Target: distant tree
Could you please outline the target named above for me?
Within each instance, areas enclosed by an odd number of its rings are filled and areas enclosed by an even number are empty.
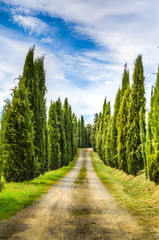
[[[91,124],[87,124],[86,127],[86,134],[87,132],[86,139],[86,146],[87,148],[91,148],[92,147],[91,140],[92,129],[92,125]]]
[[[81,120],[79,119],[77,123],[77,127],[78,137],[78,147],[81,148]]]
[[[98,119],[98,115],[97,112],[94,116],[93,127],[92,125],[92,130],[90,138],[90,140],[93,150],[96,151],[96,127]]]
[[[80,133],[81,139],[80,137],[81,143],[82,144],[80,144],[83,149],[85,146],[85,130],[84,119],[82,115],[81,117],[81,119],[80,124],[81,122],[80,127]]]

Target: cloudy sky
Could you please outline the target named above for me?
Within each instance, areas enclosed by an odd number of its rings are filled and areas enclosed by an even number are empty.
[[[159,61],[159,0],[71,0],[0,0],[0,110],[2,109],[5,99],[10,97],[10,91],[16,84],[15,78],[22,74],[25,57],[30,47],[36,45],[35,53],[36,57],[45,54],[45,62],[47,91],[47,107],[49,107],[50,100],[56,100],[58,96],[63,100],[67,96],[74,112],[79,116],[84,115],[86,123],[92,122],[95,113],[101,111],[105,95],[111,102],[111,106],[113,107],[115,95],[121,82],[125,62],[127,62],[131,78],[134,66],[134,61],[138,54],[143,54],[143,60],[145,76],[145,83],[147,102],[147,107],[149,103],[151,86],[156,80],[156,75],[151,73],[156,73]]]

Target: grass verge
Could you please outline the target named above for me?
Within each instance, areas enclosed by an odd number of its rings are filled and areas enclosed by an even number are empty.
[[[78,158],[80,149],[79,149],[74,159],[69,165],[53,171],[50,171],[32,180],[33,181],[18,183],[13,183],[13,182],[5,184],[5,186],[3,190],[0,194],[0,221],[8,218],[16,214],[16,212],[30,205],[35,201],[40,198],[42,194],[47,193],[48,189],[52,186],[61,178],[65,176],[68,172],[72,170]]]
[[[135,176],[125,174],[124,172],[107,166],[101,161],[99,157],[95,152],[91,152],[92,162],[93,162],[93,166],[98,176],[101,180],[105,186],[114,196],[118,203],[124,205],[130,210],[132,214],[136,215],[140,220],[147,224],[155,227],[159,227],[159,185],[155,185],[155,183],[145,179],[145,173],[141,172],[138,176],[134,177]]]

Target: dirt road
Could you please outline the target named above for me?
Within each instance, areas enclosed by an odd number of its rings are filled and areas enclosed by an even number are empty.
[[[74,169],[57,183],[57,184],[53,186],[51,190],[37,202],[30,207],[21,211],[12,219],[0,227],[0,239],[19,240],[86,240],[104,239],[107,240],[122,240],[129,239],[133,240],[149,239],[154,240],[159,238],[153,236],[142,226],[138,222],[138,221],[125,210],[118,207],[117,206],[112,195],[106,191],[93,169],[90,157],[90,150],[86,149],[81,151],[77,162]],[[81,169],[85,169],[85,175],[81,176]]]

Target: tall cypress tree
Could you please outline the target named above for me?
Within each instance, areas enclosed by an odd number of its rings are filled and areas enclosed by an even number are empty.
[[[118,150],[117,148],[118,158],[118,168],[123,170],[123,171],[127,173],[128,171],[127,166],[126,147],[127,134],[128,130],[127,126],[129,107],[129,95],[130,91],[129,80],[129,72],[127,69],[127,64],[125,64],[123,76],[122,80],[121,99],[120,103],[121,102],[119,110],[117,117],[117,129],[118,133],[117,142]]]
[[[90,140],[93,150],[96,151],[96,128],[98,120],[98,114],[97,112],[94,116],[93,124],[91,133]]]
[[[50,168],[51,170],[59,168],[61,164],[61,160],[60,143],[60,134],[58,126],[56,110],[56,103],[53,103],[51,102],[49,110],[48,124],[49,142],[49,160]]]
[[[86,147],[88,148],[92,147],[91,140],[92,129],[92,125],[91,124],[87,124],[86,127],[87,136],[86,143]]]
[[[113,120],[111,116],[112,115],[109,115],[107,128],[105,138],[105,159],[104,161],[106,165],[113,167],[115,166],[114,163],[114,159],[112,157],[112,146],[111,141],[112,139],[111,140],[112,135],[111,137],[112,132],[111,134],[112,126],[112,120]]]
[[[159,156],[159,68],[158,66],[158,71],[156,84],[154,88],[154,92],[152,89],[151,98],[151,102],[150,111],[148,117],[147,144],[147,168],[149,179],[157,183],[159,183],[159,160],[158,162]]]
[[[71,135],[70,124],[69,109],[69,105],[67,97],[64,102],[63,111],[64,123],[64,127],[66,139],[67,158],[66,165],[68,165],[71,160],[71,151],[72,153],[71,144]]]
[[[78,138],[77,123],[77,119],[74,113],[73,112],[72,119],[72,132],[73,136],[72,134],[73,140],[72,139],[73,147],[73,151],[72,149],[73,154],[73,158],[74,157],[77,151],[78,147]]]
[[[78,147],[81,148],[81,122],[79,118],[77,125],[78,137]]]
[[[24,87],[27,89],[29,96],[30,108],[33,112],[32,121],[34,129],[35,135],[34,142],[35,152],[35,156],[37,160],[37,175],[41,174],[39,173],[44,173],[48,168],[48,148],[47,150],[48,144],[47,134],[46,113],[46,102],[45,95],[46,91],[45,80],[44,59],[43,57],[39,58],[34,61],[34,47],[30,49],[26,57],[25,63],[24,65],[22,79]]]
[[[70,105],[69,105],[68,109],[69,115],[69,143],[70,153],[70,157],[69,162],[73,160],[73,130],[72,115],[72,109]]]
[[[34,100],[34,107],[35,105],[34,112],[34,127],[36,135],[35,134],[35,139],[34,144],[36,148],[36,152],[40,166],[40,172],[42,172],[42,173],[48,169],[48,164],[47,143],[47,132],[46,113],[46,101],[45,97],[46,91],[45,78],[44,61],[44,57],[36,59],[36,60],[34,64],[35,72],[35,76],[36,84],[35,84],[37,89],[33,91],[35,92]]]
[[[105,150],[106,152],[106,147],[107,133],[110,120],[111,114],[110,101],[108,102],[105,104],[104,103],[105,107],[102,109],[104,110],[103,113],[103,120],[105,121],[103,121],[102,142],[102,147],[101,145],[102,151],[102,159],[105,164],[106,164],[106,155]],[[110,131],[110,128],[109,129]]]
[[[129,111],[128,122],[128,129],[127,146],[126,144],[127,149],[128,169],[128,173],[135,175],[144,167],[144,161],[142,153],[142,149],[144,142],[142,142],[140,131],[141,122],[139,121],[144,121],[145,118],[139,114],[142,108],[143,108],[142,113],[143,116],[145,113],[145,100],[144,93],[145,95],[144,82],[144,77],[142,60],[142,56],[140,55],[136,58],[135,65],[133,76],[133,83],[131,88],[130,99]],[[145,132],[145,129],[142,130]]]
[[[59,144],[60,142],[61,159],[61,166],[62,166],[66,165],[67,159],[67,153],[66,138],[64,129],[63,114],[62,104],[60,98],[58,98],[58,100],[56,102],[56,106],[57,122],[58,126],[60,135],[60,139]]]
[[[96,150],[99,156],[101,157],[102,147],[102,143],[101,145],[102,141],[102,137],[101,139],[102,131],[102,124],[103,114],[104,113],[100,112],[98,118],[98,120],[96,126],[95,143],[96,141]]]
[[[118,167],[118,163],[117,148],[117,139],[118,135],[117,128],[117,116],[119,111],[121,99],[121,91],[119,87],[116,97],[114,107],[114,111],[112,120],[111,131],[110,129],[111,133],[111,143],[110,143],[112,147],[111,151],[112,165],[112,166],[117,168]]]
[[[123,170],[124,172],[128,173],[127,158],[126,146],[127,140],[127,134],[129,129],[128,128],[128,123],[127,125],[129,110],[129,99],[130,91],[130,87],[129,84],[125,92],[123,98],[122,96],[122,100],[119,112],[117,117],[117,121],[118,139],[117,138],[118,146],[118,168]]]
[[[81,144],[80,144],[83,149],[85,146],[85,129],[84,120],[83,116],[81,116],[81,120],[80,123],[81,121],[80,127],[81,127],[80,131],[81,137]]]
[[[20,80],[19,86],[14,89],[12,94],[13,98],[11,102],[9,102],[6,108],[4,113],[3,120],[4,148],[4,176],[7,182],[13,181],[17,182],[26,180],[27,181],[34,178],[35,174],[35,168],[36,164],[34,154],[34,147],[33,143],[34,139],[34,130],[32,124],[32,118],[33,114],[30,108],[30,104],[28,98],[28,93],[24,86]]]

